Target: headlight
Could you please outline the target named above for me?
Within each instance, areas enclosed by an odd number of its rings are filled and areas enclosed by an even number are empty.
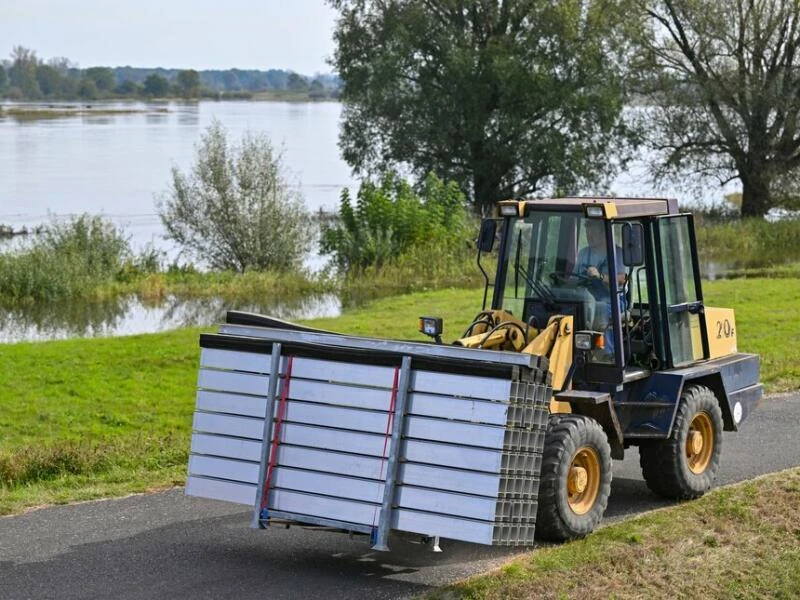
[[[579,332],[575,334],[575,347],[579,350],[592,350],[592,336],[591,332]]]
[[[441,335],[443,328],[443,322],[442,318],[434,317],[419,317],[419,331],[422,333],[431,337],[435,337]]]
[[[503,216],[517,216],[519,213],[519,206],[516,202],[515,204],[500,204],[500,214]]]
[[[576,350],[582,350],[586,351],[599,348],[604,348],[605,343],[605,339],[602,332],[588,331],[575,332],[574,338],[574,342]]]
[[[599,204],[595,205],[585,205],[585,213],[586,217],[591,218],[604,218],[605,214],[603,205]]]

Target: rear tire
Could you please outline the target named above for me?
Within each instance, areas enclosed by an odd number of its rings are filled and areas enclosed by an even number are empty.
[[[671,436],[665,440],[643,442],[640,446],[640,464],[645,481],[652,492],[661,497],[672,499],[692,499],[702,496],[713,486],[719,467],[723,426],[722,414],[717,397],[709,388],[701,385],[691,385],[683,391]]]
[[[559,414],[550,416],[544,448],[536,525],[536,535],[541,539],[553,541],[563,541],[582,537],[592,532],[601,520],[607,506],[612,476],[611,450],[605,433],[597,421],[588,417],[569,414]]]

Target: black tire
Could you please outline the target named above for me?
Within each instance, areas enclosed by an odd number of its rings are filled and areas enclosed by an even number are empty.
[[[612,476],[611,451],[605,432],[595,420],[584,416],[568,414],[559,414],[550,416],[544,447],[536,526],[536,535],[542,540],[563,541],[582,537],[592,532],[601,520],[607,506]],[[573,466],[584,468],[584,460],[593,465],[586,486],[582,491],[575,491],[575,475],[571,481],[570,476]],[[570,486],[574,489],[571,495]]]
[[[645,481],[652,492],[661,497],[672,499],[693,499],[701,496],[713,487],[719,467],[722,442],[723,420],[718,400],[710,389],[701,385],[691,385],[685,389],[681,398],[672,432],[669,439],[645,442],[640,445],[640,464]],[[701,433],[699,447],[690,445],[690,436],[697,437],[697,432]]]

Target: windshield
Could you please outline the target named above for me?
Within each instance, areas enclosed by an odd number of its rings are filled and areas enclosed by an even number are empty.
[[[557,300],[554,296],[553,287],[559,284],[559,279],[565,279],[573,270],[577,258],[579,242],[585,243],[584,228],[579,225],[585,219],[578,213],[546,213],[532,213],[524,219],[516,219],[511,223],[505,258],[505,279],[502,291],[502,307],[523,319],[528,319],[531,301],[552,302]]]
[[[508,230],[509,237],[505,245],[503,279],[500,290],[500,306],[524,321],[542,329],[553,314],[571,315],[578,330],[608,331],[611,320],[611,300],[617,289],[610,275],[615,272],[624,279],[625,268],[621,262],[621,251],[612,254],[615,267],[610,269],[607,250],[606,221],[585,218],[579,213],[532,211],[527,217],[512,220]]]

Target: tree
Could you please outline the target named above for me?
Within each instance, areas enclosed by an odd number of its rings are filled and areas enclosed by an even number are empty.
[[[91,79],[94,83],[97,89],[104,92],[112,92],[116,84],[116,80],[113,69],[106,67],[92,67],[87,69],[83,73],[84,77]]]
[[[62,95],[62,85],[64,77],[60,72],[50,65],[39,65],[36,71],[36,76],[39,87],[42,93],[46,97]]]
[[[144,81],[144,94],[154,97],[164,97],[168,95],[170,87],[168,81],[162,76],[155,74],[149,74]]]
[[[177,82],[181,95],[186,98],[196,97],[199,95],[200,85],[200,80],[199,73],[195,70],[189,69],[191,70],[182,70],[178,72],[177,78]]]
[[[21,46],[15,46],[12,51],[11,57],[12,63],[9,73],[10,85],[20,90],[24,98],[29,99],[38,99],[41,95],[41,91],[36,76],[37,68],[39,62],[34,51],[25,48]]]
[[[308,85],[304,77],[296,73],[293,72],[289,74],[287,81],[287,89],[297,92],[304,91],[308,91]]]
[[[8,77],[5,69],[1,63],[0,66],[0,95],[4,94],[8,86]]]
[[[662,160],[654,171],[661,177],[688,171],[700,176],[715,176],[723,183],[738,177],[742,183],[741,215],[762,216],[776,203],[775,193],[782,182],[791,181],[800,168],[800,5],[796,0],[665,0],[644,5],[652,28],[641,40],[645,65],[653,75],[645,94],[654,104],[645,114],[652,127],[651,142]]]
[[[89,100],[95,99],[98,95],[98,91],[95,83],[93,79],[87,77],[83,77],[80,81],[77,92],[82,99]]]
[[[158,213],[170,239],[174,240],[189,253],[212,268],[238,271],[271,269],[283,271],[299,268],[303,257],[309,250],[311,239],[311,225],[309,216],[299,195],[287,182],[280,156],[276,155],[268,138],[247,133],[238,146],[229,145],[225,130],[219,122],[214,121],[205,132],[196,151],[196,160],[189,174],[173,167],[171,188],[158,203]]]
[[[135,95],[140,92],[141,87],[140,85],[128,79],[126,79],[120,83],[115,90],[115,93],[122,95],[129,96]]]
[[[467,246],[467,241],[474,235],[465,197],[454,182],[446,184],[433,174],[426,176],[418,195],[409,183],[398,177],[396,173],[389,172],[382,176],[378,185],[366,180],[360,186],[354,207],[347,189],[343,190],[340,203],[339,218],[331,224],[323,224],[320,243],[320,255],[331,255],[334,263],[342,270],[360,272],[369,267],[381,268],[384,264],[393,262],[413,250],[422,250],[428,257],[433,253],[445,255],[456,255]]]
[[[343,81],[342,98],[345,104],[340,140],[344,158],[359,173],[372,173],[397,165],[408,165],[419,178],[432,170],[445,180],[454,180],[470,194],[477,208],[487,212],[498,199],[543,192],[572,191],[600,184],[622,154],[624,135],[628,133],[621,119],[624,97],[627,50],[624,37],[626,0],[571,0],[559,3],[546,0],[503,0],[487,2],[461,0],[328,0],[340,14],[335,33],[336,50],[332,63]]]

